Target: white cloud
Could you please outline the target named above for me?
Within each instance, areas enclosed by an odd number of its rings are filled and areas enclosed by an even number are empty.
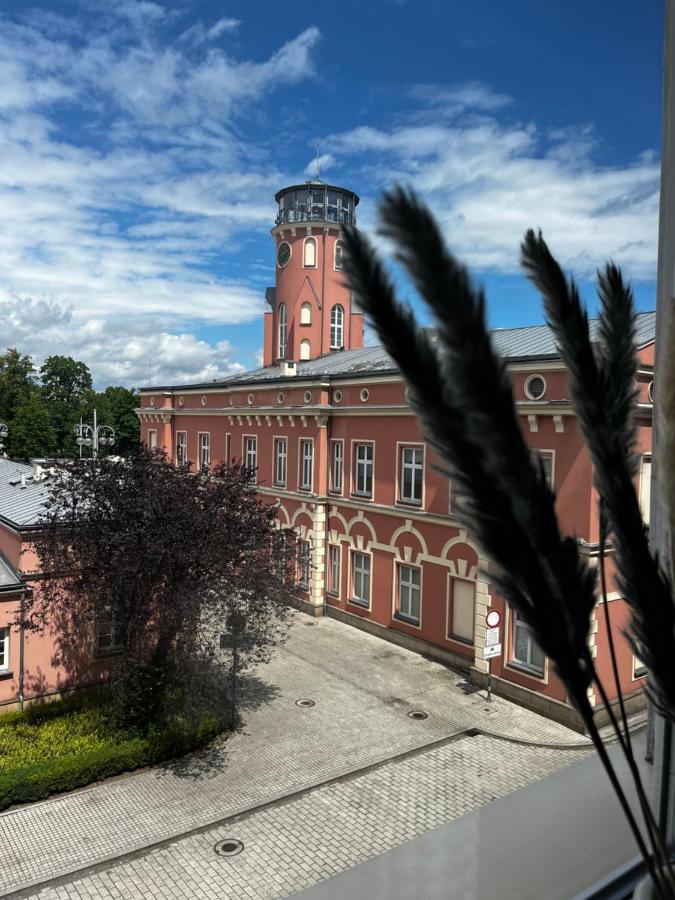
[[[15,344],[40,358],[53,352],[67,353],[88,362],[100,383],[107,379],[128,384],[147,381],[149,359],[154,360],[153,378],[163,381],[213,378],[237,369],[236,350],[225,341],[213,347],[191,332],[208,324],[231,325],[259,320],[263,296],[254,279],[242,280],[235,253],[242,236],[267,230],[274,214],[272,197],[283,178],[263,150],[246,142],[236,122],[245,110],[248,115],[267,93],[313,76],[312,53],[320,33],[310,27],[261,61],[237,60],[218,49],[203,50],[180,41],[168,44],[157,36],[167,19],[178,15],[153,2],[126,0],[108,9],[92,2],[85,19],[30,12],[20,23],[0,16],[0,144],[3,149],[0,183],[0,311],[3,321],[3,345]],[[223,16],[207,30],[211,41],[237,28],[237,21]],[[80,127],[71,135],[60,114],[66,108]]]
[[[601,165],[593,158],[599,144],[591,128],[571,126],[543,134],[533,123],[504,122],[493,116],[474,117],[475,108],[489,110],[490,94],[473,87],[458,93],[468,101],[473,94],[475,102],[449,123],[418,121],[415,109],[411,123],[388,128],[359,127],[327,138],[333,154],[347,168],[359,167],[365,181],[381,187],[398,182],[414,185],[435,211],[453,251],[475,268],[503,273],[518,272],[519,242],[527,228],[539,228],[561,261],[582,276],[592,275],[598,265],[611,258],[623,266],[630,278],[649,281],[655,278],[659,191],[659,163],[649,152],[623,165]],[[362,198],[360,223],[367,228],[375,226],[374,196]],[[427,99],[426,92],[416,88],[415,97]],[[494,105],[502,105],[497,94]]]
[[[325,153],[314,157],[306,166],[303,173],[311,177],[315,177],[317,173],[317,166],[321,177],[326,171],[336,168],[336,161],[333,155],[329,153]]]

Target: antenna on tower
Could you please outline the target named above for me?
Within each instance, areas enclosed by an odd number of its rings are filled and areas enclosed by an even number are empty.
[[[319,152],[320,146],[318,142],[316,145],[316,180],[319,181],[320,179],[320,157]]]

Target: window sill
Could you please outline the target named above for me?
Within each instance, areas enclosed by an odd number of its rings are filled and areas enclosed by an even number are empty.
[[[273,482],[273,487],[284,489],[286,489],[286,485],[285,483],[277,482]]]
[[[341,490],[330,488],[328,492],[330,495],[337,496],[342,496],[343,494],[342,490]]]
[[[300,491],[304,493],[311,493],[312,491],[312,486],[298,486],[298,491]]]
[[[513,660],[509,660],[506,664],[506,668],[526,676],[543,683],[545,682],[545,674],[544,670],[535,669]]]
[[[362,600],[358,598],[351,597],[347,599],[349,603],[358,607],[366,610],[370,610],[370,604],[366,601]]]
[[[446,635],[446,640],[456,643],[460,644],[463,646],[470,648],[474,647],[474,641],[466,638],[461,637],[451,634]]]
[[[423,505],[422,500],[416,500],[401,498],[396,501],[397,505],[416,508],[422,508]]]
[[[398,612],[396,612],[393,617],[394,620],[402,623],[408,625],[419,628],[420,626],[420,620],[413,617],[410,617]]]
[[[363,499],[372,500],[373,498],[373,493],[367,493],[363,492],[353,491],[351,496],[359,499]]]
[[[8,669],[2,669],[0,672],[0,681],[4,680],[8,680],[13,678],[13,672]]]

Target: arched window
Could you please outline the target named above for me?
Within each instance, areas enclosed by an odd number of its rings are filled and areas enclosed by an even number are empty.
[[[315,239],[311,237],[305,238],[304,247],[304,252],[303,263],[305,267],[316,267],[317,251],[317,243]]]
[[[302,304],[301,308],[300,317],[300,325],[311,325],[311,304],[307,302]]]
[[[287,309],[286,304],[281,304],[279,308],[278,317],[278,355],[280,359],[285,359],[287,348]]]
[[[337,270],[341,270],[343,266],[342,262],[343,256],[343,246],[342,241],[337,240],[335,244],[334,268]]]
[[[300,360],[309,360],[311,352],[310,344],[310,340],[302,340],[300,344]]]
[[[341,349],[344,344],[343,336],[344,326],[344,310],[341,304],[336,304],[331,311],[330,336],[330,349]]]

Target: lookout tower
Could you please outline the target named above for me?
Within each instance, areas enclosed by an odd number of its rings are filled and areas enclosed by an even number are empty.
[[[310,360],[328,353],[363,347],[363,313],[352,312],[351,293],[343,283],[341,225],[356,223],[355,209],[360,199],[354,192],[315,180],[281,189],[275,196],[278,209],[272,233],[275,245],[276,285],[266,291],[267,306],[264,322],[264,366],[272,365],[283,360],[294,361]]]

